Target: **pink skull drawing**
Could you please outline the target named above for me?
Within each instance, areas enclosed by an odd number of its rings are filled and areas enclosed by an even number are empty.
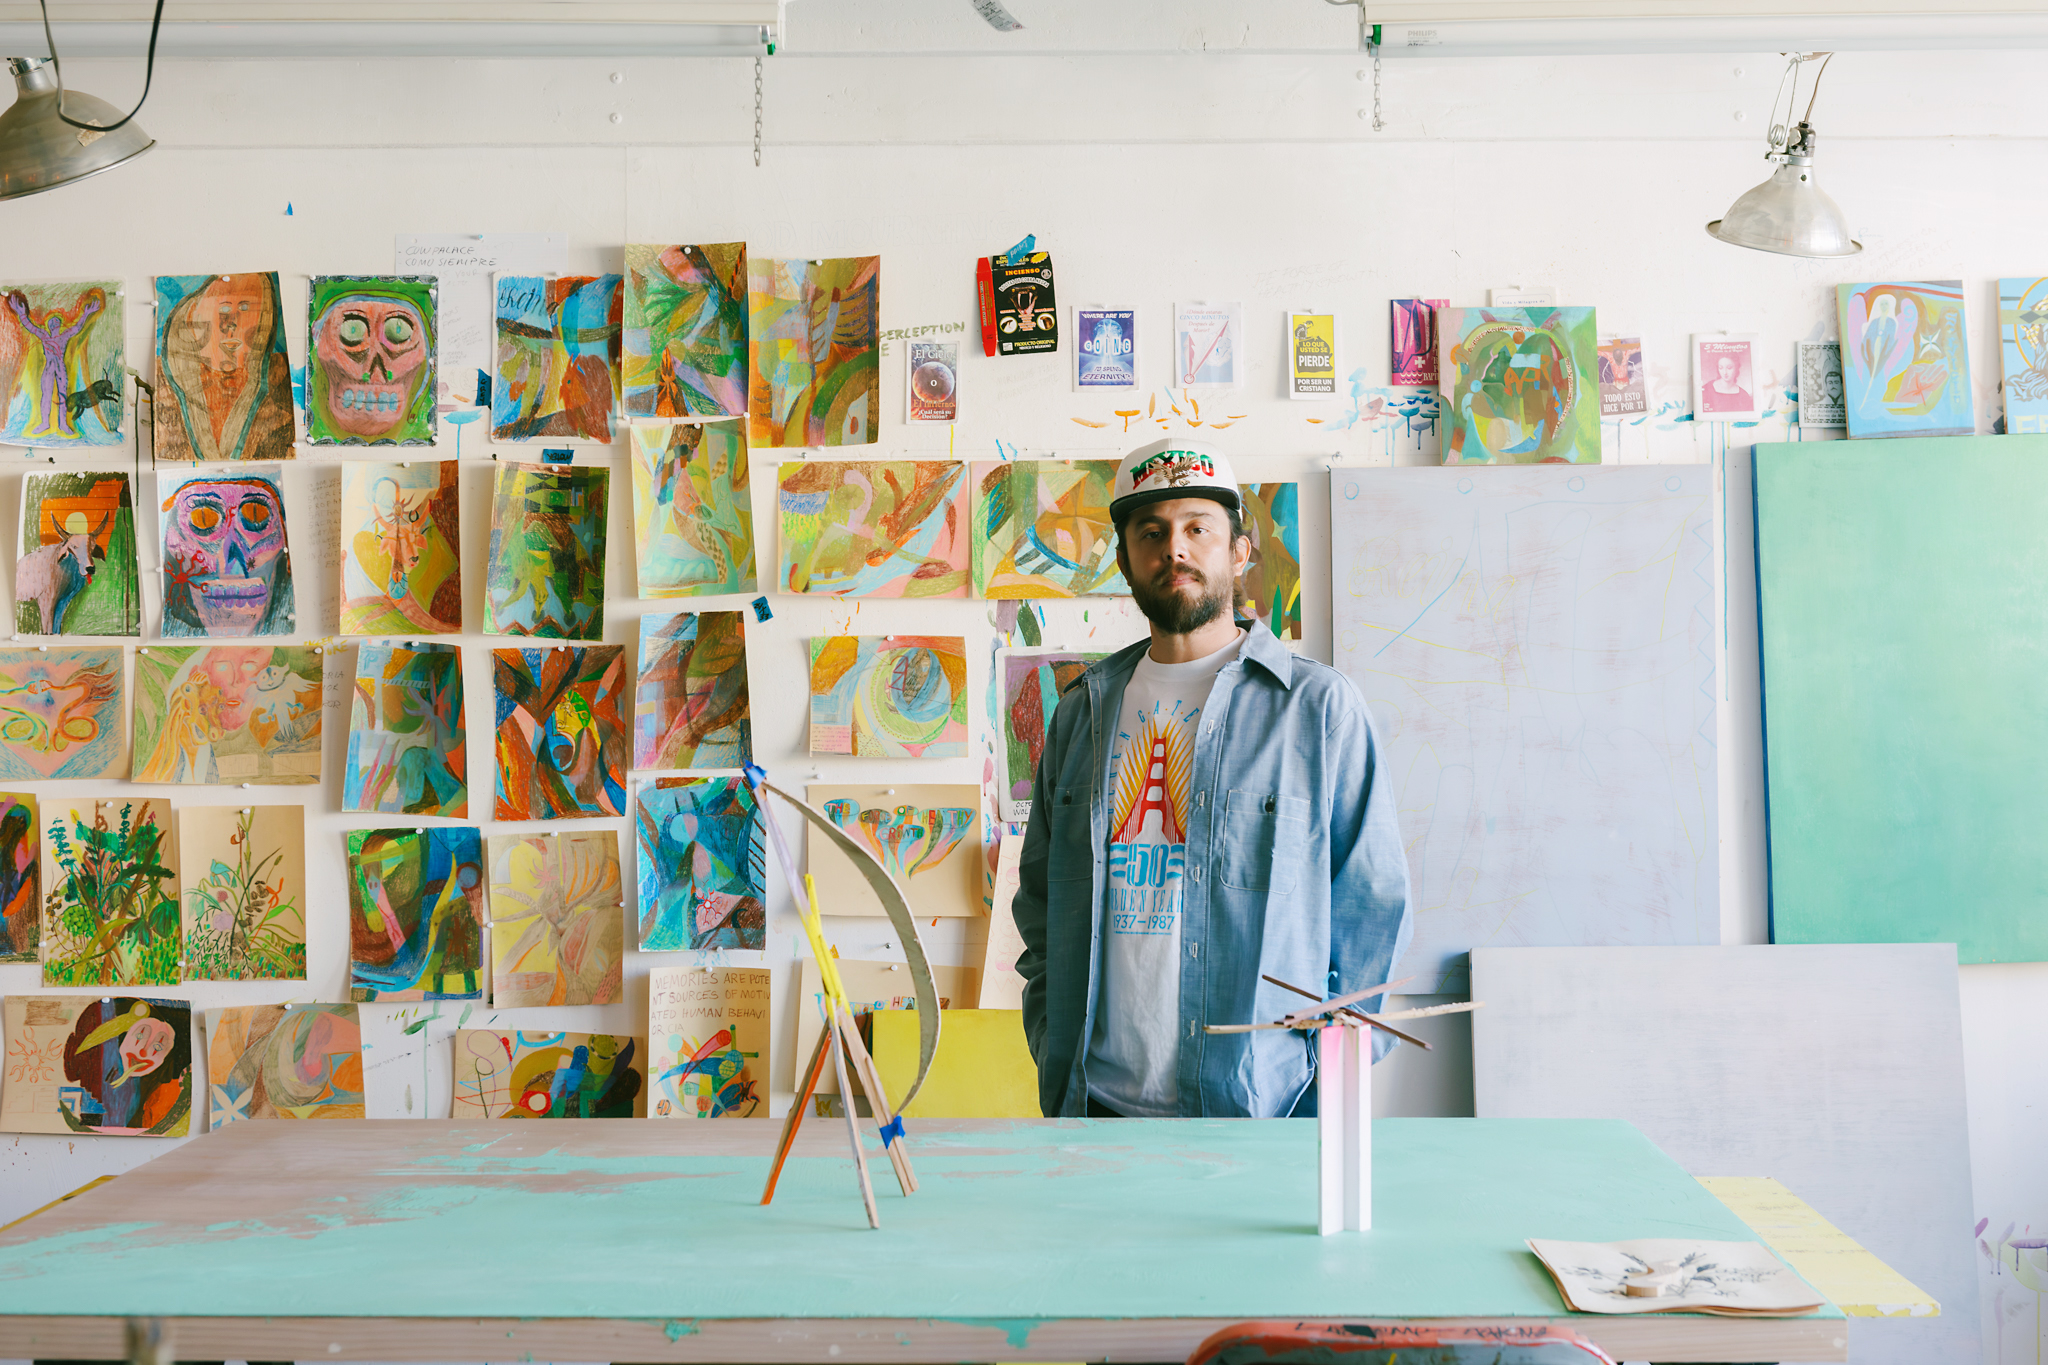
[[[231,637],[273,632],[285,627],[276,617],[289,615],[292,599],[283,506],[276,488],[267,478],[202,478],[182,484],[165,506],[164,545],[167,568],[165,607],[168,633]]]
[[[404,420],[428,374],[428,332],[418,308],[408,301],[365,292],[336,299],[313,321],[313,349],[325,383],[323,418],[337,431],[369,441],[384,436]]]

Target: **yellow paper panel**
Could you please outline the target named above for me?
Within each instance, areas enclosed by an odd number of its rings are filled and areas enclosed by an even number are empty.
[[[1027,1046],[1019,1010],[962,1010],[943,1011],[939,1048],[927,1080],[905,1112],[908,1117],[1041,1117],[1037,1072]],[[915,1077],[920,1053],[917,1019],[913,1012],[877,1012],[873,1019],[873,1055],[883,1084],[891,1095],[901,1095]]]
[[[915,1010],[915,985],[906,964],[835,959],[835,964],[855,1016],[876,1012]],[[793,1091],[801,1082],[799,1072],[809,1061],[823,1027],[824,1013],[822,987],[816,963],[807,956],[801,962],[800,995],[790,1085]],[[931,971],[942,1011],[964,1005],[977,994],[977,973],[974,968],[933,964]],[[838,1094],[836,1076],[828,1060],[815,1093]]]
[[[1777,1180],[1769,1177],[1699,1177],[1700,1183],[1755,1231],[1760,1238],[1847,1315],[1869,1317],[1938,1316],[1941,1308],[1935,1300],[1831,1224]]]

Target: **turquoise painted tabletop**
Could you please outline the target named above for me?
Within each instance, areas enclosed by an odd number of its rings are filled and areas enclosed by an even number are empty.
[[[911,1121],[918,1194],[902,1197],[877,1146],[870,1152],[882,1227],[867,1228],[841,1123],[808,1122],[771,1206],[759,1204],[776,1128],[767,1121],[247,1122],[233,1124],[0,1234],[0,1301],[8,1312],[88,1315],[663,1318],[869,1317],[1027,1321],[1082,1318],[1554,1316],[1564,1306],[1523,1239],[1754,1238],[1753,1232],[1629,1124],[1609,1120],[1399,1119],[1374,1123],[1373,1230],[1317,1236],[1316,1123],[1302,1120]]]

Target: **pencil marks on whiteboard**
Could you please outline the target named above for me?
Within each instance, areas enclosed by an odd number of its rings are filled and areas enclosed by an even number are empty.
[[[1414,895],[1416,934],[1406,962],[1440,977],[1435,990],[1464,990],[1467,951],[1479,945],[1693,944],[1719,941],[1710,470],[1705,465],[1467,470],[1451,468],[1341,469],[1332,472],[1335,662],[1367,696],[1384,747],[1380,779],[1394,782]]]

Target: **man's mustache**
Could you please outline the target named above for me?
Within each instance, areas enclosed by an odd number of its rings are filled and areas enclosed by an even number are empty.
[[[1178,574],[1187,574],[1198,585],[1206,587],[1208,579],[1200,570],[1188,565],[1170,566],[1156,574],[1150,585],[1156,588],[1167,588],[1171,586],[1171,579]]]

